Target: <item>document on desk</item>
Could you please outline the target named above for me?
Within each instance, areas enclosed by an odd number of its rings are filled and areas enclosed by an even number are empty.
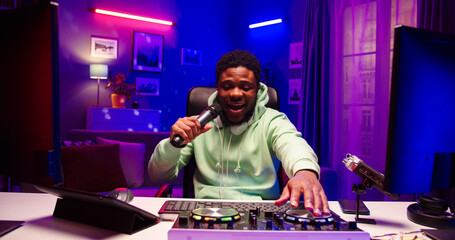
[[[0,237],[1,237],[6,234],[21,226],[25,222],[23,221],[12,221],[0,220]]]
[[[387,234],[382,235],[378,236],[373,236],[372,235],[371,240],[435,240],[427,235],[425,232],[421,231],[416,231],[414,232],[403,232]]]

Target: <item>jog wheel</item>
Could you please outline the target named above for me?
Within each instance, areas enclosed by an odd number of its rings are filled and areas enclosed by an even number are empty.
[[[239,212],[234,209],[226,208],[197,208],[199,209],[194,209],[191,213],[191,217],[195,220],[199,220],[202,222],[208,222],[211,220],[215,221],[213,222],[221,223],[240,220],[240,216]]]
[[[322,216],[315,216],[312,212],[305,209],[290,209],[285,212],[285,220],[289,222],[297,223],[308,222],[306,223],[315,222],[319,222],[322,224],[328,224],[333,223],[334,219],[331,214],[322,214]]]

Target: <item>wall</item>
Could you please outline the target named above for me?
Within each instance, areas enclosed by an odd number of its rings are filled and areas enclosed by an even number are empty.
[[[89,63],[107,63],[111,72],[128,74],[127,82],[134,84],[135,77],[159,78],[160,84],[160,95],[135,97],[131,101],[138,101],[141,108],[162,110],[160,131],[169,131],[172,124],[185,113],[186,95],[191,87],[199,85],[214,85],[214,73],[216,62],[223,53],[236,49],[247,49],[257,56],[263,64],[272,63],[272,86],[278,89],[281,101],[281,110],[286,113],[293,123],[297,123],[297,105],[287,105],[289,70],[289,43],[302,41],[302,25],[303,17],[300,13],[305,1],[261,1],[257,0],[245,1],[208,1],[160,0],[156,1],[136,0],[126,2],[119,0],[92,0],[90,1],[61,1],[59,23],[60,51],[61,129],[62,137],[70,129],[85,128],[85,110],[87,106],[96,104],[97,81],[89,78]],[[131,66],[132,56],[133,31],[137,31],[164,35],[163,73],[133,71]],[[90,39],[91,35],[118,39],[119,45],[118,60],[90,57]],[[176,26],[166,27],[155,24],[101,15],[90,12],[88,8],[101,8],[157,18],[175,22]],[[183,66],[180,63],[181,48],[197,49],[203,51],[203,67]],[[283,18],[284,23],[277,25],[254,29],[249,29],[247,25],[275,18]],[[109,91],[104,89],[107,80],[102,80],[100,92],[100,105],[110,107]],[[132,105],[127,102],[127,108]]]
[[[302,42],[303,15],[301,12],[306,1],[301,0],[295,1],[252,0],[250,1],[244,1],[236,7],[238,11],[236,21],[237,37],[233,40],[236,47],[249,50],[259,58],[262,64],[268,63],[272,63],[272,81],[271,86],[277,88],[280,98],[281,111],[287,114],[288,118],[295,124],[297,124],[298,105],[289,105],[288,102],[289,79],[291,75],[289,68],[289,43]],[[253,29],[249,29],[248,24],[261,22],[278,18],[282,18],[284,23]]]
[[[128,74],[127,83],[134,84],[135,77],[158,78],[160,83],[159,96],[149,96],[133,97],[132,101],[138,101],[141,108],[162,110],[160,131],[169,131],[171,126],[177,119],[185,114],[186,94],[191,87],[198,85],[214,85],[215,79],[214,72],[217,60],[224,53],[233,49],[232,15],[234,6],[231,1],[216,1],[202,0],[198,1],[166,0],[149,1],[143,0],[134,0],[126,2],[119,0],[94,0],[90,1],[60,1],[59,16],[60,62],[60,75],[61,131],[63,139],[67,130],[85,128],[85,112],[87,106],[96,105],[97,99],[97,81],[89,78],[89,63],[106,63],[113,74],[121,73]],[[133,31],[137,31],[164,35],[163,72],[159,73],[132,71],[132,57]],[[118,39],[119,47],[118,58],[113,60],[102,58],[90,57],[90,39],[92,35],[97,36]],[[89,8],[100,8],[144,16],[176,22],[175,26],[165,27],[155,24],[96,14],[90,11]],[[203,66],[199,67],[181,65],[181,48],[203,50]],[[104,89],[107,80],[101,80],[100,99],[100,105],[110,107],[111,103],[109,97],[110,91]],[[130,101],[126,107],[132,107]]]

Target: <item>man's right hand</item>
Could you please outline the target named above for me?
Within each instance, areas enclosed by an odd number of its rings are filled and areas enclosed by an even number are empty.
[[[172,140],[173,139],[175,135],[180,135],[184,140],[185,141],[181,144],[184,145],[192,141],[198,136],[201,134],[206,132],[212,128],[213,126],[209,124],[206,124],[201,130],[201,125],[196,117],[185,117],[183,118],[179,118],[171,128],[170,136],[170,140]]]

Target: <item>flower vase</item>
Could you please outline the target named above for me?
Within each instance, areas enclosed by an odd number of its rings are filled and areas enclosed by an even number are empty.
[[[115,94],[111,94],[112,107],[115,108],[125,108],[126,97],[125,95]]]

